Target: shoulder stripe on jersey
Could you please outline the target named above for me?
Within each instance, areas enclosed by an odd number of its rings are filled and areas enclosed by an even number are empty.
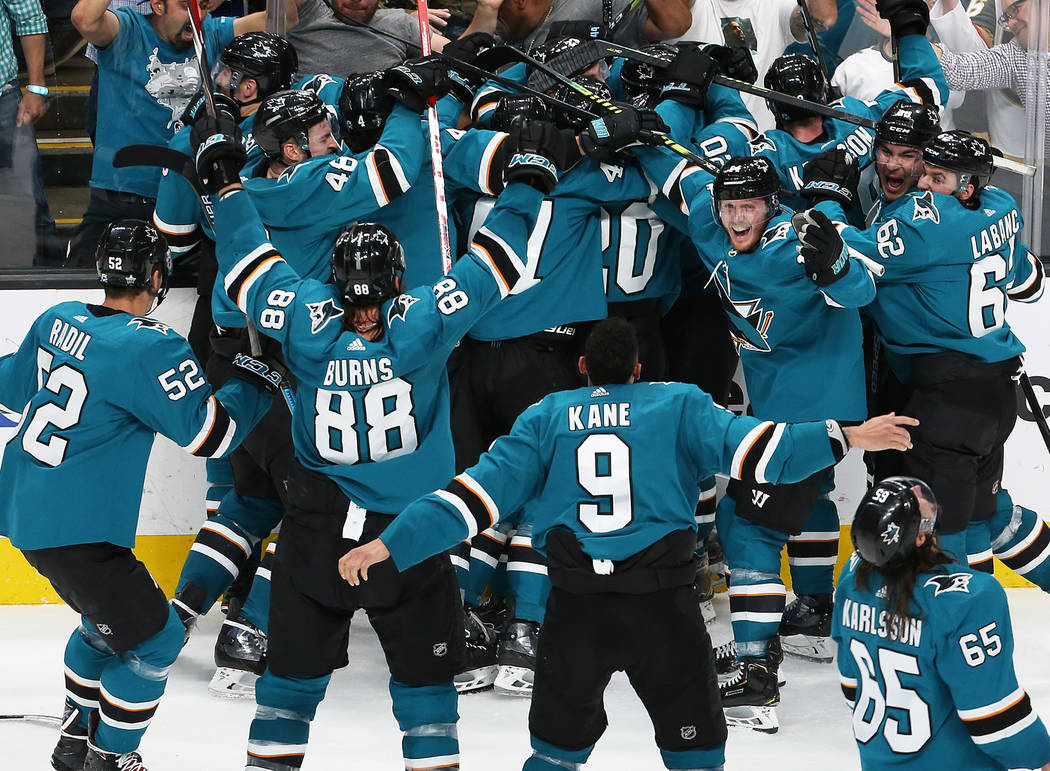
[[[164,222],[154,211],[153,220],[154,226],[165,236],[169,249],[173,256],[180,256],[192,250],[200,241],[199,229],[197,224],[183,225],[175,225]]]
[[[755,481],[760,484],[766,484],[768,481],[765,475],[773,454],[781,439],[786,428],[786,425],[782,423],[777,423],[771,437],[758,461],[755,472]]]
[[[661,191],[669,200],[673,205],[681,210],[688,215],[688,209],[684,202],[680,184],[680,179],[687,169],[688,161],[684,159],[676,165],[668,176],[661,185]]]
[[[493,86],[482,87],[475,96],[471,106],[471,115],[473,122],[477,123],[479,118],[494,110],[497,107],[499,100],[507,93]]]
[[[503,153],[498,152],[509,135],[500,131],[493,139],[489,141],[483,151],[479,169],[478,184],[481,191],[489,195],[497,195],[504,187],[502,172],[503,172],[503,162],[496,163],[496,158],[502,158]]]
[[[917,78],[895,83],[899,88],[904,91],[910,101],[923,104],[928,104],[940,106],[939,92],[934,81],[929,78]]]
[[[193,234],[198,228],[198,223],[186,224],[170,224],[161,219],[155,210],[153,216],[153,220],[155,227],[167,236]]]
[[[1010,298],[1017,301],[1033,301],[1043,292],[1044,270],[1042,262],[1029,252],[1025,256],[1032,267],[1029,277],[1024,283],[1007,289],[1007,293]]]
[[[207,411],[204,423],[198,433],[191,442],[183,446],[187,451],[199,457],[210,457],[223,454],[220,451],[229,445],[235,425],[224,406],[213,396],[209,397],[207,404]]]
[[[249,288],[278,261],[284,260],[271,243],[267,242],[259,246],[246,256],[240,260],[226,276],[224,282],[224,287],[229,298],[243,311],[247,313],[247,293]]]
[[[486,227],[482,227],[476,233],[470,247],[481,258],[496,279],[501,298],[505,298],[518,281],[524,269],[524,265],[509,244]]]
[[[1019,688],[1006,697],[985,707],[967,710],[959,710],[958,712],[973,740],[977,744],[987,744],[1007,738],[1014,735],[1036,721],[1037,715],[1033,712],[1028,694]]]
[[[738,445],[734,453],[731,466],[731,476],[737,480],[752,479],[755,470],[774,432],[775,424],[770,421],[764,421],[749,431]]]
[[[384,206],[409,190],[410,185],[398,160],[384,146],[376,145],[375,149],[366,157],[365,164],[372,190],[380,207]]]

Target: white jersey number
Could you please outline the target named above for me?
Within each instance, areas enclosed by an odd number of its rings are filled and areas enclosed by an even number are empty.
[[[968,317],[971,334],[976,338],[980,338],[996,329],[1001,328],[1004,322],[1007,302],[1007,295],[1002,287],[1007,277],[1007,263],[1005,257],[993,252],[970,266],[970,284],[968,310]]]
[[[418,446],[418,428],[412,411],[413,403],[410,383],[399,377],[373,386],[366,391],[362,400],[364,425],[357,427],[358,419],[353,396],[350,392],[318,389],[315,398],[316,417],[314,423],[315,443],[320,456],[331,463],[349,465],[365,462],[378,462],[414,452]],[[362,457],[358,431],[364,431],[368,457]]]
[[[603,533],[626,527],[633,520],[633,495],[631,481],[631,447],[616,434],[591,434],[577,448],[576,455],[578,484],[593,498],[600,499],[601,503],[587,502],[578,502],[578,518],[587,529],[595,533]]]
[[[22,448],[39,461],[51,467],[56,467],[64,460],[68,445],[68,440],[56,432],[74,427],[79,422],[88,393],[88,389],[83,374],[68,364],[63,364],[52,370],[53,354],[40,347],[37,354],[38,370],[38,386],[55,395],[55,400],[41,404],[27,416],[28,425],[22,437]],[[48,429],[52,430],[46,440],[41,437]]]
[[[915,656],[884,648],[877,648],[878,670],[866,646],[861,640],[855,638],[850,641],[849,648],[860,674],[856,702],[853,713],[853,726],[856,739],[859,743],[867,743],[881,731],[891,750],[896,753],[906,754],[918,752],[929,740],[932,734],[929,708],[916,690],[906,687],[900,679],[901,675],[920,676],[919,663]],[[881,688],[878,677],[880,672],[885,686]]]

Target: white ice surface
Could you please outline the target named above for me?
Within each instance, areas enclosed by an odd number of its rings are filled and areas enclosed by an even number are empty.
[[[218,699],[208,695],[207,684],[213,672],[212,647],[221,617],[217,610],[204,619],[172,671],[166,694],[140,748],[150,771],[232,771],[243,768],[247,733],[255,702]],[[390,710],[385,661],[365,617],[357,616],[351,638],[351,667],[336,673],[312,727],[304,771],[397,771],[401,768],[400,735]],[[744,729],[731,729],[727,749],[727,769],[825,769],[846,770],[859,768],[848,715],[838,684],[836,667],[787,659],[781,669],[787,681],[778,711],[782,729],[775,735],[759,735]],[[62,652],[77,618],[68,608],[56,606],[0,606],[0,713],[60,713],[63,696]],[[459,699],[462,768],[487,771],[519,769],[529,753],[527,725],[528,700],[488,692]],[[610,725],[585,768],[604,771],[655,771],[662,768],[648,718],[624,677],[617,675],[605,694]],[[1035,589],[1008,589],[1015,631],[1017,675],[1043,717],[1050,718],[1050,660],[1046,646],[1048,597]],[[57,731],[41,725],[0,721],[0,769],[15,771],[47,771]],[[724,593],[715,599],[719,617],[711,631],[716,644],[729,638],[728,604]]]

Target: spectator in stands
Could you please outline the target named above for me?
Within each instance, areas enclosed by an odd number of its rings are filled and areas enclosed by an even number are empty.
[[[499,7],[498,33],[507,41],[521,44],[528,51],[545,41],[550,26],[556,22],[586,19],[614,28],[610,39],[625,45],[634,46],[645,41],[657,41],[679,37],[688,30],[691,19],[687,0],[647,0],[628,9],[633,4],[627,0],[614,0],[608,5],[601,0],[504,0]]]
[[[96,65],[92,80],[90,91],[84,107],[84,118],[85,130],[94,145],[95,139],[95,131],[97,116],[98,66],[98,48],[89,42],[85,50],[85,56]],[[152,8],[147,0],[110,0],[108,8],[113,11],[118,8],[127,7],[132,9],[143,15],[152,15]]]
[[[44,79],[44,59],[47,29],[47,22],[38,0],[0,0],[0,194],[28,198],[30,183],[35,201],[35,219],[38,263],[44,261],[43,245],[56,239],[55,225],[44,193],[35,133],[33,126],[47,111],[47,89]],[[18,77],[18,66],[13,47],[12,24],[20,40],[27,65],[27,93],[23,96]]]
[[[401,8],[379,8],[379,0],[304,0],[299,9],[299,23],[294,30],[289,30],[288,39],[295,47],[299,57],[298,77],[328,74],[344,77],[350,74],[384,70],[421,55],[418,20]],[[433,33],[431,42],[434,50],[441,50],[447,41],[443,36]],[[443,26],[444,15],[437,17],[435,8],[431,15],[432,27]],[[488,30],[476,28],[473,23],[468,31],[493,31],[496,16],[493,10]],[[479,10],[487,3],[491,5],[492,0],[479,0]]]
[[[774,59],[780,56],[792,42],[806,42],[806,29],[797,0],[696,0],[692,6],[691,26],[682,38],[737,47],[746,46],[751,50],[761,79]],[[831,29],[838,20],[837,0],[809,0],[809,8],[818,32]],[[761,130],[772,129],[776,123],[761,97],[744,95],[744,101]]]
[[[180,127],[183,110],[200,87],[187,6],[181,0],[150,0],[152,15],[144,16],[129,8],[108,9],[109,0],[79,0],[72,13],[72,22],[83,36],[99,49],[99,113],[88,206],[70,244],[66,264],[70,267],[94,267],[94,249],[107,223],[119,218],[151,219],[161,170],[142,167],[116,169],[113,165],[114,152],[124,145],[139,143],[166,145]],[[227,43],[237,34],[265,28],[265,11],[237,19],[208,17],[209,5],[202,3],[204,37],[210,60],[216,60]],[[296,3],[288,0],[286,8],[289,29],[298,21]]]

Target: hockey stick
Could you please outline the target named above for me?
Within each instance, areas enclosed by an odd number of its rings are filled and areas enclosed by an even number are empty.
[[[812,16],[809,9],[807,0],[797,0],[798,5],[803,23],[805,27],[808,41],[813,52],[822,74],[827,88],[832,88],[831,84],[831,80],[822,51]]]
[[[1019,380],[1022,392],[1029,407],[1033,414],[1033,420],[1048,450],[1050,450],[1050,428],[1043,413],[1043,408],[1038,399],[1031,381],[1026,372],[1022,371],[1020,375]]]
[[[267,0],[266,5],[266,31],[274,33],[282,37],[286,36],[287,27],[286,8],[286,0]]]
[[[52,727],[60,727],[62,722],[61,718],[54,716],[39,714],[33,714],[28,713],[24,714],[0,714],[0,722],[23,722],[36,723]]]
[[[599,96],[580,84],[572,80],[524,52],[511,48],[519,60],[531,65],[543,73],[547,74],[557,82],[571,88],[597,107],[605,114],[618,114],[624,111],[621,108]],[[666,134],[655,132],[643,131],[637,134],[642,143],[652,146],[663,146],[692,162],[709,173],[717,175],[719,167],[708,159],[694,153]]]
[[[448,211],[445,193],[440,131],[436,105],[436,96],[432,95],[427,100],[426,114],[433,174],[434,192],[443,275],[447,275],[452,267],[452,254],[448,222]],[[424,57],[432,56],[431,33],[427,0],[416,0],[418,25],[420,34],[420,46]]]

